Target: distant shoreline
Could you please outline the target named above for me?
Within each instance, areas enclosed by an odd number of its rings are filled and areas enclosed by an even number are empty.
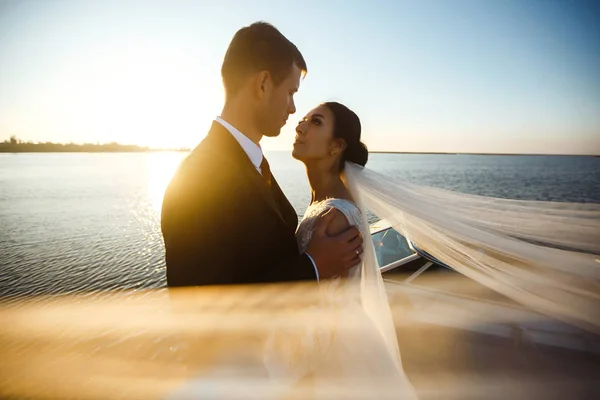
[[[189,149],[159,149],[137,150],[24,150],[8,151],[0,148],[0,153],[5,154],[23,154],[46,153],[52,153],[56,154],[63,153],[124,153],[148,153],[171,152],[189,152]]]
[[[190,152],[189,148],[152,148],[133,145],[123,145],[115,143],[101,144],[70,144],[48,143],[26,143],[22,142],[18,143],[4,142],[0,144],[0,153],[138,153],[161,152]]]

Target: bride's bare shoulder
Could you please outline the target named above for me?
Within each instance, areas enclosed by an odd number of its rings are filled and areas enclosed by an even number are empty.
[[[324,214],[332,209],[335,209],[335,215],[331,222],[328,224],[327,231],[327,235],[334,236],[346,230],[347,228],[356,223],[354,220],[353,215],[360,211],[354,202],[348,199],[340,198],[329,198],[314,204],[312,206],[318,208],[320,215]]]
[[[332,236],[336,236],[341,233],[348,229],[351,225],[348,219],[344,213],[337,210],[334,217],[327,227],[327,235]]]

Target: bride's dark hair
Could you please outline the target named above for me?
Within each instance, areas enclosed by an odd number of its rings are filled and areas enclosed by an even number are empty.
[[[367,163],[368,157],[368,150],[365,144],[360,141],[361,135],[361,125],[360,120],[356,114],[346,106],[337,102],[325,102],[322,105],[328,108],[332,113],[334,117],[333,137],[344,139],[347,147],[343,152],[340,162],[340,171],[344,171],[345,163],[347,161],[363,166]]]

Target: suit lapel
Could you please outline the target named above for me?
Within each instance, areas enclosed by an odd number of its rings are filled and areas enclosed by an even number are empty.
[[[253,185],[257,188],[263,198],[272,210],[281,221],[287,224],[276,202],[274,194],[272,190],[252,163],[248,156],[240,145],[235,139],[222,125],[215,121],[212,126],[209,132],[209,138],[215,140],[218,151],[229,157],[237,166],[240,174],[245,177],[241,179],[247,179],[251,181]]]

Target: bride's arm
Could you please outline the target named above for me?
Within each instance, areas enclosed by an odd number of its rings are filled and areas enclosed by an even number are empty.
[[[336,212],[334,217],[330,224],[327,227],[327,235],[332,236],[336,236],[345,231],[351,226],[346,216],[341,212]]]
[[[351,225],[348,220],[346,216],[341,212],[335,212],[335,216],[331,222],[327,227],[327,235],[332,236],[336,236],[343,232],[345,232]],[[349,270],[344,270],[346,271],[338,276],[342,277],[347,277],[349,273]]]

